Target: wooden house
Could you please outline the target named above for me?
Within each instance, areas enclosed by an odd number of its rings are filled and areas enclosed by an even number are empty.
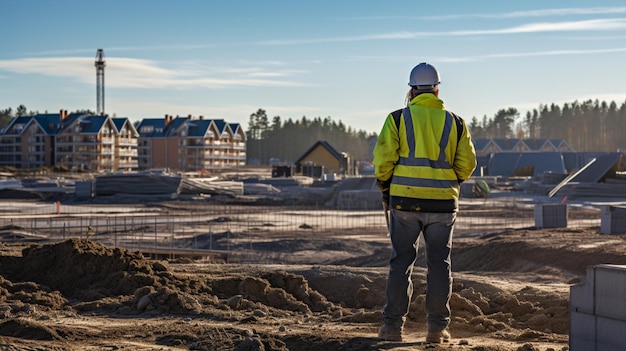
[[[318,178],[325,176],[329,176],[351,174],[351,164],[349,155],[345,153],[341,153],[336,150],[326,141],[317,141],[298,158],[294,161],[295,171],[295,175],[303,175]]]

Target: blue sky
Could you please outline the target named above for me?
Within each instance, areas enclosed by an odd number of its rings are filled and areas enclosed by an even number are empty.
[[[97,48],[105,50],[105,113],[135,120],[173,115],[200,115],[248,125],[249,116],[260,108],[265,109],[269,117],[280,116],[282,120],[329,116],[359,131],[378,132],[387,114],[403,106],[411,67],[425,61],[437,66],[441,76],[440,95],[446,107],[466,119],[492,117],[499,109],[515,107],[522,113],[545,104],[597,99],[621,104],[626,101],[626,4],[622,1],[330,1],[146,1],[22,0],[0,1],[0,109],[25,105],[29,110],[46,111],[96,109],[96,74],[94,64]]]

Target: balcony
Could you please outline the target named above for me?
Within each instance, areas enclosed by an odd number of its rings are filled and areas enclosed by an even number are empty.
[[[137,157],[139,154],[135,151],[124,151],[120,150],[118,156],[121,157]]]

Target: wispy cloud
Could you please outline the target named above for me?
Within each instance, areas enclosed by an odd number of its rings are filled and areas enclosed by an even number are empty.
[[[458,31],[448,32],[452,35],[465,35],[488,34],[502,34],[525,33],[559,32],[566,31],[598,31],[617,30],[626,28],[626,19],[619,18],[617,19],[598,19],[578,21],[560,22],[548,22],[527,24],[509,28],[490,30],[479,30],[475,31],[471,30],[467,31]]]
[[[175,44],[154,45],[140,46],[129,46],[107,47],[105,52],[113,52],[117,53],[126,52],[136,52],[137,50],[146,51],[176,51],[191,50],[211,48],[219,47],[219,44],[180,44]],[[33,56],[57,56],[61,55],[66,56],[70,55],[91,54],[95,57],[96,50],[92,48],[77,48],[73,49],[65,49],[30,52],[25,53],[26,55]]]
[[[451,57],[437,59],[440,61],[451,62],[464,62],[485,60],[503,58],[539,57],[546,56],[590,55],[599,54],[605,54],[626,52],[626,46],[621,48],[596,49],[590,50],[557,50],[533,52],[511,53],[503,53],[475,56],[459,57],[449,58]]]
[[[412,16],[372,16],[350,17],[338,17],[332,19],[343,20],[395,20],[414,20],[418,19],[433,20],[449,20],[465,18],[505,19],[516,18],[531,18],[555,16],[590,15],[609,15],[622,14],[626,13],[626,7],[593,7],[589,8],[560,8],[535,10],[492,13],[470,13],[428,16],[410,15]]]
[[[620,47],[618,48],[594,49],[584,50],[580,49],[574,50],[554,50],[530,52],[521,52],[499,53],[471,56],[449,57],[440,57],[434,58],[435,61],[442,62],[466,62],[488,60],[492,59],[509,58],[534,57],[563,56],[576,55],[576,56],[583,55],[608,54],[615,53],[621,53],[626,52],[626,47]],[[365,61],[400,62],[405,62],[412,59],[414,57],[400,56],[354,56],[350,60]]]
[[[531,33],[560,32],[587,31],[601,31],[620,30],[626,28],[626,19],[622,18],[614,19],[599,19],[576,21],[531,23],[517,26],[497,29],[467,30],[441,31],[422,31],[416,32],[404,31],[355,36],[301,39],[279,40],[267,40],[254,42],[253,44],[261,46],[282,45],[297,45],[325,43],[356,42],[378,40],[405,40],[425,37],[444,36],[466,36],[489,35],[497,35]]]
[[[626,7],[593,7],[589,8],[565,8],[547,9],[523,11],[517,11],[505,13],[493,14],[472,14],[471,16],[486,18],[518,18],[535,17],[558,16],[583,15],[605,15],[622,14],[626,13]]]
[[[242,86],[265,87],[279,87],[304,86],[309,84],[276,78],[292,77],[302,71],[283,69],[268,70],[259,66],[255,67],[248,67],[243,70],[236,67],[222,67],[218,69],[215,67],[184,64],[175,68],[164,68],[155,61],[116,57],[106,59],[107,64],[106,68],[107,86],[111,87],[134,88],[167,88],[182,89],[198,87],[213,89]],[[93,66],[94,59],[79,57],[61,57],[57,58],[29,58],[13,60],[0,60],[0,70],[19,73],[73,78],[77,82],[93,84],[95,77],[95,70]]]
[[[144,51],[169,51],[196,50],[229,46],[292,46],[316,44],[325,44],[393,40],[407,40],[429,37],[479,36],[561,32],[613,31],[626,29],[626,18],[611,18],[607,19],[593,19],[576,21],[544,22],[529,23],[516,26],[492,29],[483,29],[440,31],[399,31],[383,33],[377,33],[353,36],[347,36],[312,38],[282,39],[271,39],[252,42],[209,43],[191,44],[176,44],[151,46],[111,47],[106,49],[107,52]],[[526,17],[530,14],[537,13],[534,15],[554,13],[578,13],[583,14],[594,13],[626,13],[626,7],[617,7],[615,8],[560,9],[529,11],[508,13],[508,17]],[[96,54],[92,47],[91,49],[71,49],[39,52],[26,54],[32,56],[45,56],[89,54]],[[502,14],[493,16],[500,18]],[[470,16],[480,16],[478,15],[466,15]]]

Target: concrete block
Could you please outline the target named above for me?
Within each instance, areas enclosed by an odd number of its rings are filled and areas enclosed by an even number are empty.
[[[585,282],[570,287],[570,312],[578,312],[593,315],[595,312],[595,265],[587,267]]]
[[[626,321],[600,317],[598,317],[596,327],[596,351],[607,351],[626,350]]]
[[[536,204],[534,208],[535,226],[537,228],[550,228],[567,227],[567,217],[568,209],[566,204]]]
[[[601,222],[600,233],[605,234],[622,234],[626,233],[626,207],[604,206],[601,209]]]
[[[595,351],[596,335],[596,316],[588,314],[576,312],[570,312],[570,331],[569,346],[571,351]]]
[[[570,287],[570,351],[609,351],[626,350],[626,265],[616,265],[604,264],[587,268],[587,275],[584,283]]]
[[[611,318],[619,320],[626,321],[626,266],[622,265],[598,265],[595,269],[595,314],[598,316]]]
[[[90,180],[85,180],[83,181],[76,181],[75,184],[75,196],[81,198],[91,198],[94,196],[95,190],[95,186],[94,181]]]

